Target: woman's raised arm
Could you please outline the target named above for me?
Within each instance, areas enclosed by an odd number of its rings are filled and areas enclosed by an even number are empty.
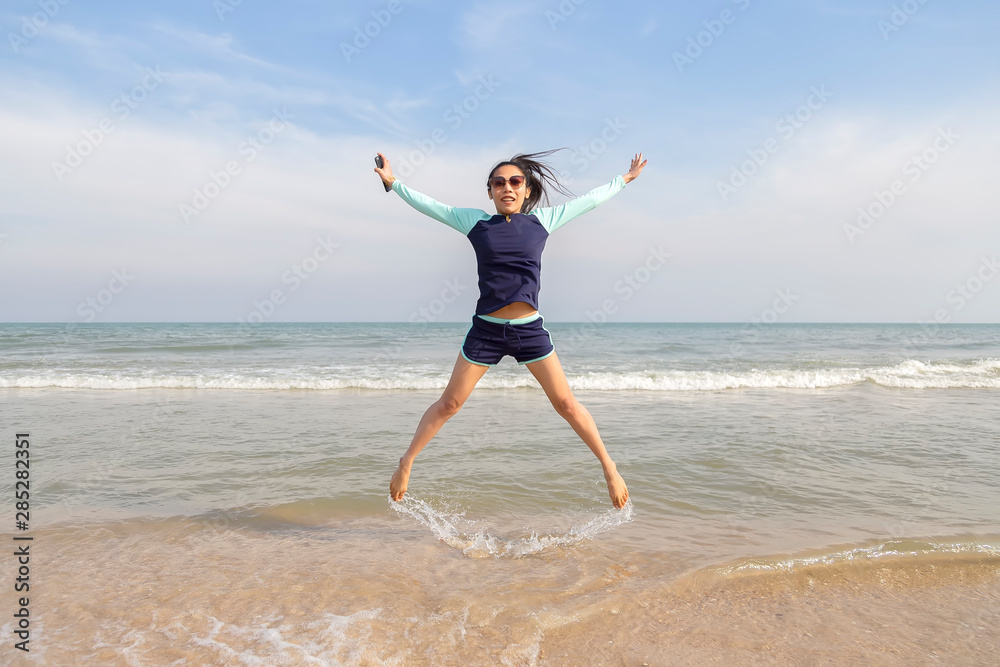
[[[455,229],[467,235],[478,221],[490,219],[490,215],[480,209],[458,208],[444,204],[407,187],[398,179],[393,176],[389,161],[383,154],[377,153],[383,159],[383,168],[375,167],[375,171],[382,179],[384,184],[389,185],[405,202],[418,211]]]
[[[627,183],[638,177],[647,161],[642,160],[641,152],[633,158],[629,172],[623,175],[617,176],[609,183],[594,189],[579,197],[559,206],[536,209],[530,212],[535,215],[550,234],[576,217],[593,209],[605,202],[624,188]]]

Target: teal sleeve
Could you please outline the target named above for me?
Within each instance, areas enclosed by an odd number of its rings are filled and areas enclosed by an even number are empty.
[[[619,175],[608,184],[596,188],[577,198],[559,206],[536,209],[530,212],[537,217],[543,226],[550,234],[554,231],[574,218],[595,208],[606,201],[626,187],[623,175]]]
[[[391,185],[392,189],[407,203],[418,211],[455,229],[467,236],[477,222],[481,220],[488,220],[491,216],[481,209],[463,208],[457,208],[443,204],[427,196],[406,187],[400,180],[396,178]]]

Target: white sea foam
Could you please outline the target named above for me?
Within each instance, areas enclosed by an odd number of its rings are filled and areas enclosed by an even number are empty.
[[[908,540],[889,540],[875,544],[787,557],[751,558],[708,569],[724,575],[750,574],[781,571],[790,572],[813,566],[833,565],[849,562],[868,562],[884,559],[904,557],[928,557],[954,555],[1000,557],[1000,549],[997,545],[986,542],[965,542],[961,541],[947,542]]]
[[[176,622],[172,628],[180,635],[188,633],[187,640],[208,650],[227,661],[248,665],[266,665],[283,663],[291,659],[305,663],[328,664],[358,664],[362,658],[375,658],[365,640],[369,634],[362,629],[359,638],[350,639],[347,631],[359,625],[368,625],[381,614],[381,609],[361,610],[345,617],[325,612],[314,620],[303,624],[296,624],[285,619],[270,618],[252,627],[223,622],[212,616],[207,617],[213,626],[204,637]],[[241,647],[234,650],[233,645]]]
[[[402,501],[394,502],[390,500],[390,507],[397,512],[411,517],[429,528],[440,540],[474,558],[517,558],[540,553],[562,547],[572,546],[633,520],[633,506],[630,499],[621,510],[609,510],[582,524],[573,526],[565,534],[541,535],[533,532],[526,536],[510,537],[492,534],[487,528],[478,527],[462,513],[449,513],[436,509],[424,501],[407,495]]]
[[[1000,388],[1000,358],[961,362],[925,362],[909,359],[895,365],[866,368],[838,367],[811,369],[779,368],[739,370],[656,370],[570,374],[568,378],[572,388],[579,390],[612,391],[714,391],[755,388],[806,389],[841,387],[865,383],[903,389]],[[271,375],[265,376],[244,371],[219,371],[198,375],[181,375],[151,372],[141,374],[112,374],[96,372],[75,374],[54,372],[40,374],[0,377],[0,388],[55,388],[125,390],[157,388],[181,389],[264,390],[326,390],[353,389],[386,390],[436,390],[446,388],[450,373],[444,372],[431,376],[402,373],[382,376],[364,376],[363,372],[335,375],[321,372]],[[476,387],[482,389],[538,388],[538,384],[529,373],[505,374],[501,372],[485,376]]]

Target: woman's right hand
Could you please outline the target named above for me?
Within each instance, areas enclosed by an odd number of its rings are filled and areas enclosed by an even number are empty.
[[[376,166],[374,170],[380,177],[386,186],[390,186],[395,179],[393,175],[389,161],[382,153],[377,153],[378,156],[382,158],[383,163],[383,167],[380,168]]]

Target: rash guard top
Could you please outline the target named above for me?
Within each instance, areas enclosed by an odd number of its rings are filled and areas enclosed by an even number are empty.
[[[397,178],[391,187],[401,198],[417,210],[461,232],[470,240],[477,255],[480,296],[475,311],[477,315],[488,314],[514,302],[526,302],[537,310],[540,285],[541,255],[549,234],[576,217],[591,210],[622,190],[625,186],[624,178],[620,174],[612,181],[560,206],[533,209],[526,214],[516,213],[510,215],[492,214],[480,209],[448,206],[407,187]]]

